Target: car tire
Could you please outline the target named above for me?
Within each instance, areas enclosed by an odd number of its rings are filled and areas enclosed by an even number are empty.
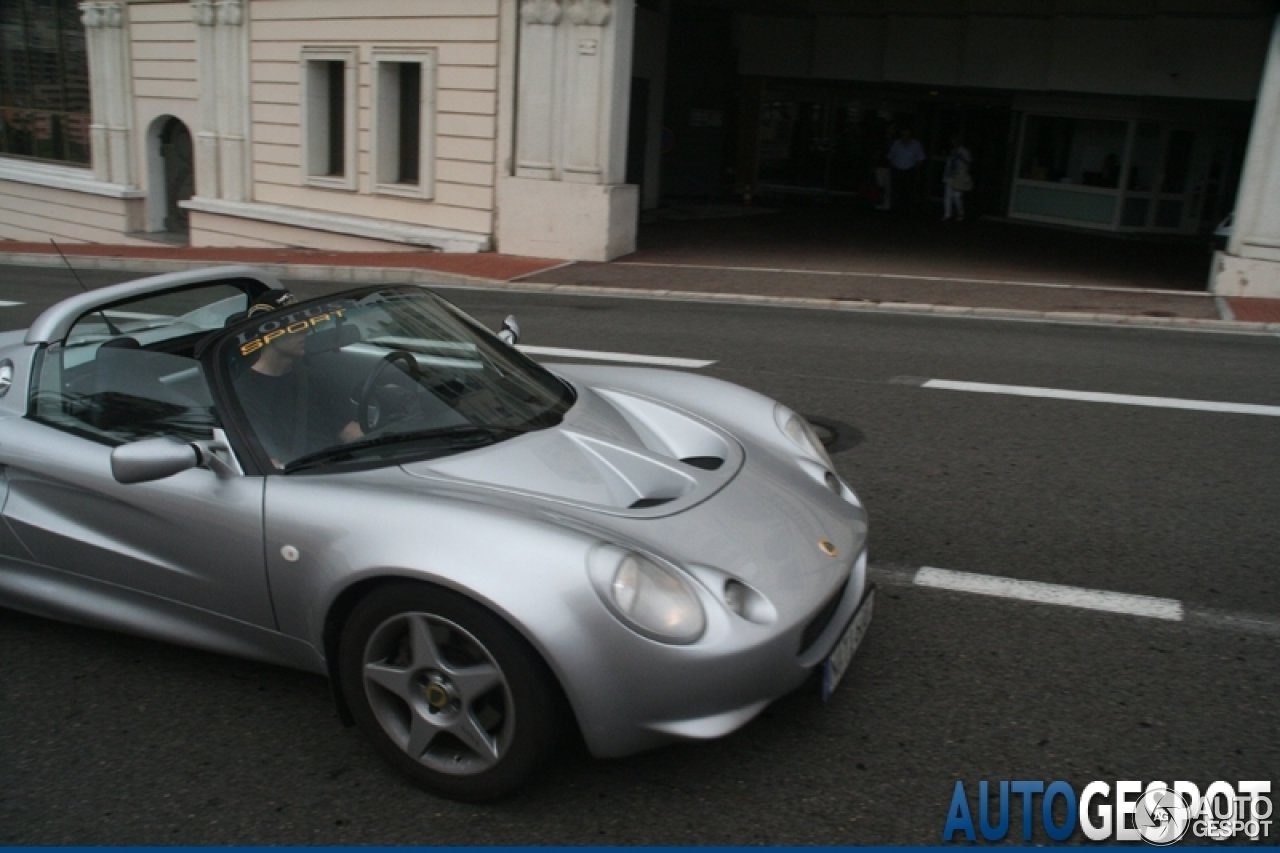
[[[343,629],[339,651],[339,673],[342,690],[358,726],[393,765],[431,793],[457,800],[478,801],[498,798],[516,789],[551,755],[559,738],[563,715],[559,689],[547,665],[523,637],[481,605],[452,591],[417,582],[397,582],[376,588],[356,605]]]

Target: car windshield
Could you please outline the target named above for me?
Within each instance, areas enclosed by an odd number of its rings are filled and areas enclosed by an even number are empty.
[[[298,304],[257,316],[231,329],[215,351],[221,382],[249,438],[272,469],[288,472],[401,463],[474,449],[558,424],[575,400],[573,388],[504,343],[457,308],[422,288],[408,286],[375,289]]]

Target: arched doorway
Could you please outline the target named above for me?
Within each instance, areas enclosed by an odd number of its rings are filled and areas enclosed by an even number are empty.
[[[185,124],[174,116],[160,116],[152,122],[148,132],[148,167],[149,187],[147,211],[147,231],[158,236],[163,235],[177,242],[186,242],[189,232],[189,219],[187,210],[179,206],[179,202],[191,198],[194,193],[194,165],[192,137]]]

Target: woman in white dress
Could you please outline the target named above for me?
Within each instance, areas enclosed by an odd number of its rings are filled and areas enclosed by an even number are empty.
[[[952,137],[952,147],[946,162],[944,170],[944,221],[952,218],[953,210],[957,221],[964,220],[964,194],[973,188],[970,170],[972,159],[969,151],[963,144],[962,138],[958,135]]]

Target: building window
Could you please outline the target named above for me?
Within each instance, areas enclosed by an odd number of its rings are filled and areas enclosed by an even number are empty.
[[[1015,217],[1075,224],[1088,227],[1115,228],[1120,210],[1120,180],[1129,134],[1130,122],[1117,120],[1036,115],[1027,115],[1024,120],[1018,170],[1010,204],[1010,214]]]
[[[1189,233],[1216,220],[1217,209],[1207,207],[1202,189],[1208,183],[1211,147],[1222,134],[1215,128],[1133,118],[1125,120],[1060,116],[1028,115],[1024,118],[1017,170],[1009,208],[1010,216],[1114,230],[1169,231]]]
[[[1031,115],[1027,117],[1023,145],[1020,179],[1113,189],[1119,186],[1120,171],[1126,143],[1128,124],[1123,121]]]
[[[344,189],[355,189],[356,54],[354,50],[306,50],[303,55],[304,121],[304,152],[305,182],[311,185]]]
[[[90,102],[88,64],[85,34],[76,0],[0,0],[0,153],[80,165],[90,164]]]
[[[435,87],[435,56],[433,52],[374,52],[375,93],[374,158],[375,190],[380,193],[431,197],[433,190]]]

